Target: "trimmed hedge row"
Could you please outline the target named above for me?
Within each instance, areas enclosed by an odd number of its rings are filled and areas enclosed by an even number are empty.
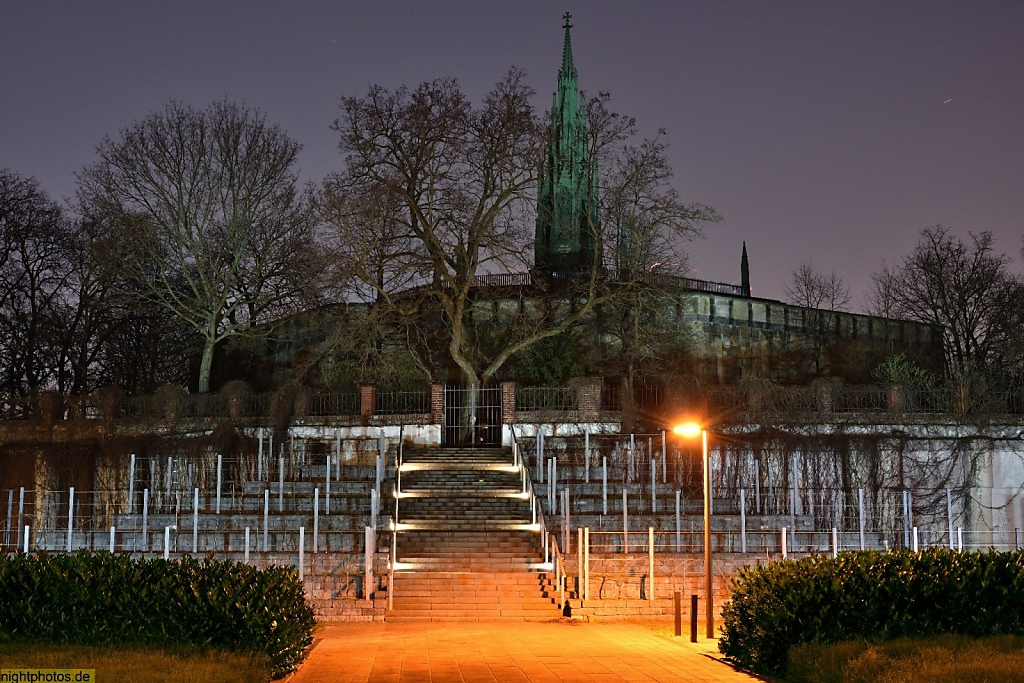
[[[313,613],[305,601],[304,590],[293,567],[260,569],[228,561],[199,561],[188,556],[177,562],[158,559],[136,560],[127,555],[81,552],[74,554],[8,555],[0,559],[0,639],[98,644],[141,643],[159,645],[183,644],[267,654],[276,677],[295,669],[312,637]]]
[[[966,553],[935,549],[917,553],[902,551],[884,553],[873,551],[843,553],[837,558],[817,556],[762,565],[740,569],[734,581],[731,598],[723,608],[724,634],[719,643],[720,651],[739,664],[753,670],[776,675],[785,674],[788,649],[800,643],[828,643],[862,639],[877,642],[903,637],[928,636],[950,633],[977,636],[999,634],[1024,635],[1024,552]]]

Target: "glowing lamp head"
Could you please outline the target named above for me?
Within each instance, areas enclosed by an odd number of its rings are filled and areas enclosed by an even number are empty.
[[[695,422],[687,422],[676,426],[673,429],[673,433],[689,438],[694,438],[700,436],[702,429],[701,425]]]

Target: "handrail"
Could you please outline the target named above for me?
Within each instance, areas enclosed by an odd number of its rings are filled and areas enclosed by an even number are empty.
[[[399,430],[399,440],[396,452],[396,462],[395,466],[396,474],[394,493],[394,515],[389,524],[391,535],[389,546],[388,579],[388,610],[393,609],[394,587],[394,574],[397,561],[397,536],[399,517],[399,504],[401,489],[401,474],[403,461],[404,423]]]

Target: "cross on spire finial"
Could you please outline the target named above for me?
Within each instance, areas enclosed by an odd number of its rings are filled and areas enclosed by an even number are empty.
[[[572,28],[572,24],[570,23],[572,15],[567,11],[564,15],[564,21],[563,28],[568,29]]]

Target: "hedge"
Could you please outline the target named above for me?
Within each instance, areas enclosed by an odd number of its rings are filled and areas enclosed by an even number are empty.
[[[887,552],[867,551],[844,553],[838,557],[816,556],[744,568],[736,574],[730,599],[723,608],[723,634],[718,647],[723,654],[743,667],[774,675],[785,674],[788,649],[800,643],[827,643],[857,640],[880,642],[896,638],[948,634],[979,636],[999,634],[1024,635],[1024,552],[966,553],[935,549],[917,553],[906,551]]]
[[[40,553],[36,555],[17,554],[0,557],[0,640],[59,642],[102,645],[109,644],[193,645],[245,652],[264,653],[269,657],[274,675],[282,676],[295,668],[312,639],[313,615],[293,567],[258,568],[228,561],[200,561],[187,556],[183,560],[133,559],[129,556],[82,552],[71,555]]]

